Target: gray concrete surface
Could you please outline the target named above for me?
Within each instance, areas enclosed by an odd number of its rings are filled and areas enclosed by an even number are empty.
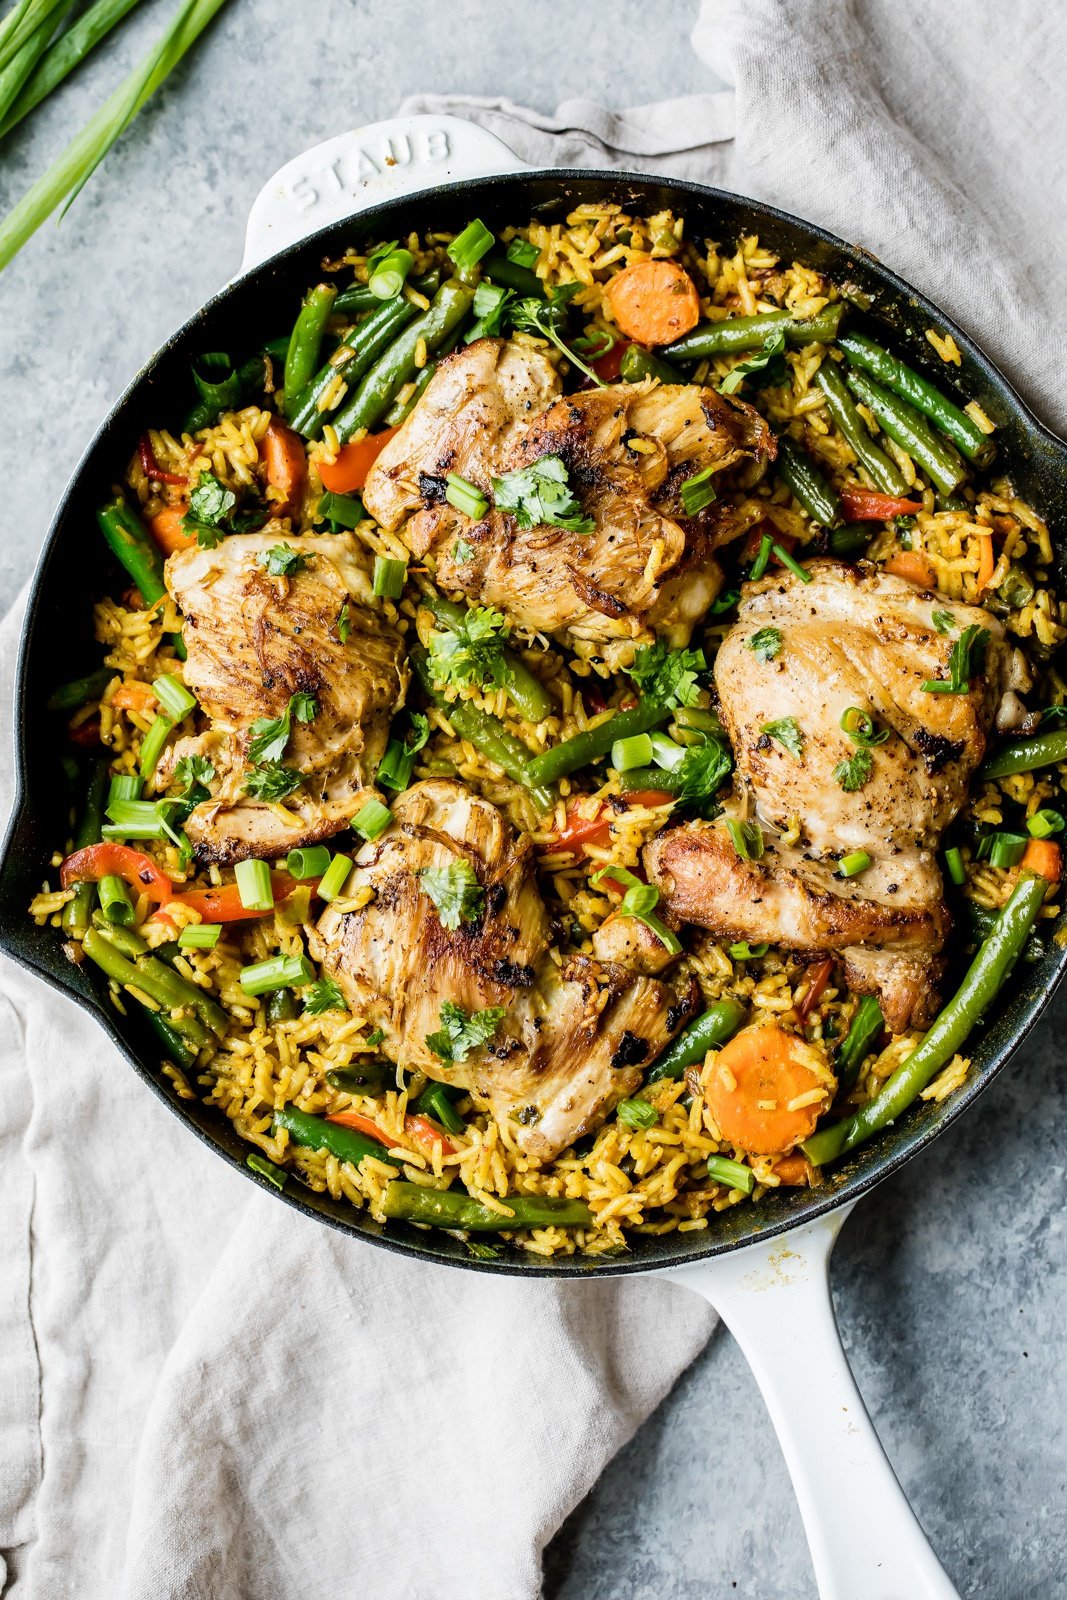
[[[654,29],[644,0],[581,7],[577,39],[559,5],[376,0],[232,0],[210,37],[137,123],[58,228],[49,222],[0,279],[0,455],[5,490],[0,547],[0,610],[6,610],[31,568],[59,492],[105,411],[151,350],[237,267],[248,202],[278,165],[319,138],[392,111],[406,94],[429,88],[506,95],[545,110],[579,93],[621,106],[709,86],[686,41],[693,2],[658,6]],[[857,1376],[888,1450],[961,1594],[992,1600],[1050,1600],[1067,1592],[1065,1348],[1063,1052],[1067,1006],[1061,1003],[963,1125],[869,1200],[847,1226],[834,1263],[838,1310]],[[565,1525],[546,1554],[548,1600],[810,1600],[815,1594],[800,1523],[773,1434],[737,1348],[721,1333]],[[0,208],[6,210],[156,33],[173,0],[149,0],[116,39],[2,152]]]

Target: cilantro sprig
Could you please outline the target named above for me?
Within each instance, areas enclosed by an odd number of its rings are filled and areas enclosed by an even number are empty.
[[[760,659],[766,662],[772,660],[780,653],[782,646],[782,633],[777,627],[768,626],[760,629],[748,637],[745,642],[748,648]]]
[[[869,750],[865,748],[859,748],[850,757],[836,764],[832,772],[832,777],[845,792],[855,792],[862,788],[870,778],[873,767],[873,759]]]
[[[329,977],[324,977],[312,985],[303,993],[303,1013],[310,1015],[320,1015],[333,1010],[347,1010],[348,1006],[342,991],[336,981]]]
[[[227,535],[252,531],[262,526],[269,514],[268,508],[255,496],[247,496],[240,511],[236,493],[225,486],[217,476],[209,471],[201,471],[197,484],[189,494],[188,509],[182,517],[182,530],[197,537],[198,546],[215,549]]]
[[[559,455],[546,455],[531,465],[490,479],[496,510],[513,513],[520,528],[528,528],[548,524],[584,534],[594,532],[595,520],[583,515],[580,504],[569,485],[569,476],[566,464]]]
[[[283,541],[259,553],[257,559],[270,576],[280,576],[291,577],[307,566],[308,558]]]
[[[454,626],[445,631],[433,633],[430,638],[428,662],[431,675],[438,686],[485,686],[491,682],[505,688],[513,676],[504,655],[508,629],[506,619],[494,607],[474,607]]]
[[[443,867],[421,869],[419,875],[422,888],[436,908],[443,928],[450,931],[457,931],[462,923],[474,923],[483,914],[485,903],[485,894],[469,861],[460,860]]]
[[[805,736],[795,717],[790,716],[762,724],[761,733],[780,744],[793,756],[798,760],[802,758]]]
[[[698,675],[707,669],[703,651],[685,649],[671,650],[663,639],[658,639],[652,646],[640,646],[628,671],[643,697],[673,709],[696,704],[700,691]]]
[[[509,307],[508,318],[513,329],[533,334],[547,339],[580,371],[598,387],[605,387],[604,381],[561,337],[566,325],[567,303],[582,287],[577,281],[557,286],[548,302],[533,298],[519,300]]]
[[[971,678],[981,672],[990,636],[989,631],[976,623],[967,627],[955,642],[950,653],[948,679],[926,680],[921,684],[924,692],[947,694],[966,694],[969,690]]]
[[[440,1008],[439,1018],[441,1025],[439,1030],[426,1036],[426,1045],[445,1063],[463,1062],[474,1051],[483,1047],[492,1040],[506,1014],[505,1007],[492,1007],[471,1013],[452,1001],[444,1001]]]
[[[293,719],[306,724],[313,720],[319,709],[318,701],[311,693],[299,692],[290,696],[285,712],[278,718],[258,718],[251,724],[248,751],[249,760],[252,765],[279,762],[284,755],[290,736]]]

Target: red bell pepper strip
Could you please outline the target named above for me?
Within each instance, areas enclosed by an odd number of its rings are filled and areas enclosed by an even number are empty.
[[[173,895],[174,901],[196,911],[204,923],[224,923],[262,918],[273,914],[273,907],[266,910],[250,910],[242,904],[237,883],[217,887],[191,890]],[[275,907],[297,887],[296,881],[287,873],[271,873],[271,881]]]
[[[187,486],[188,476],[170,473],[160,468],[154,454],[149,437],[146,433],[139,441],[137,448],[142,469],[148,479],[176,486]]]
[[[95,715],[78,724],[68,726],[68,736],[71,741],[83,748],[90,748],[101,744],[101,725],[100,718]]]
[[[921,502],[895,497],[854,485],[849,485],[840,491],[840,500],[845,518],[849,521],[885,521],[901,515],[912,515],[922,510]]]
[[[741,562],[747,564],[754,560],[759,551],[764,536],[769,535],[775,543],[789,554],[793,554],[798,542],[795,536],[779,532],[775,524],[768,519],[764,518],[752,528],[742,547],[740,556]],[[777,556],[772,554],[771,559],[777,566],[782,564]]]
[[[75,852],[63,862],[60,875],[61,887],[66,888],[79,881],[99,881],[106,876],[119,876],[138,892],[142,892],[161,905],[174,897],[173,882],[149,856],[128,846],[111,842],[102,842]]]
[[[591,368],[604,383],[615,383],[620,380],[622,360],[632,341],[616,340],[615,344],[601,357],[590,363]]]
[[[444,1154],[455,1154],[457,1148],[443,1131],[421,1115],[411,1114],[405,1117],[405,1133],[413,1144],[420,1145],[429,1153],[433,1143],[440,1143]],[[389,1149],[397,1147],[396,1141],[390,1138],[371,1117],[355,1111],[347,1110],[330,1115],[325,1119],[329,1122],[350,1127],[377,1141]]]
[[[801,1021],[805,1021],[818,1003],[833,973],[834,963],[830,957],[818,964],[812,973],[807,991],[796,1010]]]

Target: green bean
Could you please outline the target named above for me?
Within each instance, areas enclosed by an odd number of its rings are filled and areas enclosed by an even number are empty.
[[[359,314],[377,309],[383,304],[382,299],[371,291],[368,284],[356,283],[340,293],[334,303],[333,314]],[[434,269],[409,281],[409,287],[425,297],[432,297],[440,286],[441,276],[439,269]]]
[[[614,741],[648,731],[670,720],[674,714],[673,708],[660,702],[645,699],[632,709],[617,712],[600,724],[584,731],[534,757],[528,764],[527,773],[530,782],[535,784],[550,783],[608,754]]]
[[[323,408],[321,402],[340,375],[350,387],[367,373],[401,330],[416,317],[416,308],[402,297],[378,303],[378,308],[352,333],[341,348],[352,353],[342,356],[337,350],[294,400],[290,422],[295,431],[310,440],[320,437],[325,423],[331,420],[329,408]]]
[[[836,492],[802,449],[790,436],[782,434],[778,439],[777,469],[779,475],[787,485],[798,502],[814,521],[829,529],[840,523],[840,502]]]
[[[1012,562],[1006,575],[997,588],[996,595],[1000,602],[1009,609],[1018,609],[1026,605],[1033,599],[1035,592],[1035,585],[1029,574],[1021,564]]]
[[[435,1189],[397,1180],[390,1183],[385,1192],[382,1209],[386,1218],[457,1230],[484,1232],[504,1232],[537,1227],[592,1227],[592,1213],[584,1202],[558,1197],[535,1195],[508,1195],[501,1201],[513,1214],[504,1216],[483,1206],[465,1193]]]
[[[270,992],[267,998],[267,1021],[270,1026],[282,1021],[294,1020],[299,1013],[295,995],[291,988],[281,988]]]
[[[110,923],[101,910],[92,912],[92,925],[101,931],[122,954],[132,959],[147,953],[149,949],[148,942],[130,928]]]
[[[1067,728],[1014,740],[1005,746],[982,764],[976,775],[980,780],[995,779],[1067,761]]]
[[[303,392],[314,376],[327,326],[338,290],[332,285],[320,283],[309,290],[304,299],[293,328],[285,360],[284,377],[285,411],[290,420]]]
[[[733,999],[724,999],[716,1003],[688,1024],[652,1065],[647,1081],[652,1082],[666,1078],[679,1079],[687,1068],[702,1062],[708,1051],[725,1043],[737,1032],[746,1014],[745,1007]]]
[[[831,530],[829,534],[829,550],[832,555],[840,559],[851,559],[860,555],[867,549],[873,537],[873,529],[869,523],[851,523]]]
[[[824,359],[816,375],[815,381],[825,396],[828,410],[839,431],[851,448],[858,461],[866,468],[876,487],[885,494],[904,496],[908,486],[896,463],[875,442],[857,408],[836,365],[830,359]]]
[[[971,461],[981,468],[989,467],[996,453],[996,444],[958,406],[917,372],[861,333],[844,334],[838,341],[852,364],[863,369],[928,418]]]
[[[144,1008],[145,1017],[172,1062],[183,1070],[188,1071],[195,1065],[197,1052],[173,1024],[159,1013],[148,1008]]]
[[[847,381],[854,394],[873,412],[883,431],[921,467],[935,487],[944,494],[951,495],[966,476],[966,467],[954,448],[936,435],[922,416],[897,395],[879,385],[862,371],[850,370]]]
[[[100,913],[93,913],[93,931],[101,935],[123,955],[132,959],[138,976],[137,983],[150,997],[175,1010],[193,1010],[203,1024],[222,1038],[227,1024],[225,1013],[202,989],[183,978],[173,967],[172,962],[182,953],[175,940],[152,951],[145,940],[130,928],[109,923]]]
[[[871,995],[865,995],[861,999],[852,1019],[848,1032],[837,1051],[836,1066],[840,1090],[846,1091],[852,1088],[856,1081],[863,1061],[884,1027],[884,1019],[878,999]]]
[[[89,702],[99,700],[107,686],[116,675],[115,668],[103,667],[83,677],[58,686],[50,696],[46,704],[49,711],[62,712],[77,710]]]
[[[436,351],[470,309],[473,302],[473,290],[456,279],[450,279],[441,287],[428,310],[407,324],[364,377],[356,389],[333,419],[333,424],[342,445],[361,429],[371,429],[384,416],[400,389],[417,375],[416,355],[421,341],[428,352]]]
[[[496,285],[512,289],[523,298],[546,299],[545,285],[534,271],[510,260],[502,251],[491,251],[481,262],[483,275]]]
[[[499,720],[468,701],[450,701],[437,690],[430,675],[425,652],[412,650],[409,660],[427,697],[445,713],[458,736],[465,739],[529,791],[532,800],[542,814],[552,810],[554,795],[550,787],[530,777],[530,750],[524,743],[509,732]]]
[[[447,1085],[439,1083],[430,1083],[415,1101],[413,1109],[416,1113],[434,1118],[447,1132],[459,1135],[466,1132],[466,1125],[454,1108],[452,1096],[458,1092]]]
[[[208,1035],[199,1018],[190,1014],[184,997],[176,1003],[172,987],[159,974],[171,979],[177,977],[162,963],[145,956],[131,962],[118,948],[116,940],[91,926],[85,933],[82,945],[83,951],[112,981],[125,988],[130,987],[141,991],[161,1005],[172,1008],[180,1014],[168,1017],[171,1027],[193,1048],[198,1051],[207,1041]]]
[[[396,1071],[391,1063],[379,1060],[370,1060],[365,1062],[355,1063],[346,1068],[332,1069],[325,1074],[328,1084],[332,1087],[351,1094],[377,1093],[386,1087],[396,1088]]]
[[[167,593],[163,575],[163,557],[140,518],[120,496],[97,510],[97,520],[108,546],[132,579],[148,609],[154,609]],[[170,635],[171,642],[180,659],[185,660],[185,647],[180,634]]]
[[[722,721],[715,712],[707,708],[679,706],[674,712],[674,721],[680,728],[697,730],[706,734],[720,734],[724,731]]]
[[[801,346],[811,343],[827,344],[834,341],[844,309],[840,302],[826,307],[811,319],[802,319],[785,310],[702,323],[678,341],[666,347],[663,353],[673,361],[692,362],[724,354],[740,353],[762,349],[779,334],[784,334],[787,343]]]
[[[80,850],[100,842],[104,812],[109,784],[109,759],[103,758],[93,763],[86,791],[85,803],[73,840],[74,851]],[[64,905],[61,917],[62,927],[69,934],[82,934],[90,925],[96,886],[91,879],[76,884],[73,898]]]
[[[508,669],[509,679],[504,685],[506,692],[519,713],[530,723],[539,723],[551,714],[555,706],[555,700],[548,690],[526,666],[516,652],[505,648],[501,656]],[[454,630],[462,626],[470,614],[467,608],[446,599],[431,589],[420,597],[420,603],[430,610],[437,621]]]
[[[1026,944],[1049,887],[1042,877],[1027,875],[1021,877],[996,923],[980,947],[957,993],[946,1005],[920,1043],[863,1107],[850,1117],[816,1133],[800,1147],[813,1165],[822,1165],[851,1150],[899,1118],[957,1052],[997,995]]]
[[[618,773],[620,788],[624,792],[659,790],[672,795],[677,794],[683,785],[677,769],[673,771],[653,766],[645,766]]]
[[[401,1166],[401,1160],[390,1155],[385,1146],[354,1129],[302,1112],[291,1104],[275,1111],[273,1123],[275,1135],[280,1128],[288,1131],[293,1142],[312,1149],[328,1151],[340,1160],[358,1166],[370,1156],[394,1167]]]
[[[667,361],[638,345],[630,344],[624,353],[620,367],[620,376],[625,382],[636,383],[648,378],[657,378],[661,383],[674,385],[687,383],[687,378]]]
[[[442,360],[456,349],[463,336],[463,324],[460,323],[438,349],[436,359],[425,366],[416,379],[412,393],[402,403],[398,400],[392,404],[382,420],[385,427],[396,427],[401,425],[411,413],[435,374]]]

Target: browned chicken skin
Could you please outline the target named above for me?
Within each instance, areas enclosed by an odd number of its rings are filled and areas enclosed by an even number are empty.
[[[774,439],[765,421],[748,405],[690,385],[620,384],[561,397],[556,372],[540,352],[499,339],[481,339],[444,360],[411,416],[372,466],[363,495],[367,508],[384,527],[398,531],[417,557],[432,555],[441,587],[497,608],[525,629],[605,644],[647,636],[651,628],[682,645],[721,587],[722,574],[698,519],[684,519],[679,496],[681,482],[708,467],[717,472],[774,456]],[[445,477],[454,471],[489,494],[491,478],[530,466],[548,455],[562,457],[584,512],[595,520],[595,531],[584,534],[549,525],[521,529],[513,515],[494,510],[473,522],[444,501]]]
[[[171,555],[165,567],[168,588],[183,614],[188,657],[183,676],[213,724],[207,733],[175,742],[157,771],[156,786],[165,788],[177,759],[193,753],[204,754],[215,767],[212,798],[195,808],[185,825],[199,859],[227,865],[251,855],[268,858],[339,832],[359,808],[386,746],[390,716],[403,703],[407,682],[402,640],[374,608],[370,583],[350,534],[296,537],[270,525],[260,533],[229,536],[215,549],[192,549]],[[257,719],[283,716],[293,693],[313,694],[318,708],[310,723],[294,719],[283,761],[301,772],[305,782],[278,807],[244,795],[251,724]],[[258,557],[280,542],[301,555],[304,565],[290,577],[271,577]],[[349,631],[343,643],[339,626],[344,606]]]
[[[942,950],[949,926],[935,853],[941,834],[966,798],[967,785],[982,757],[1011,656],[1000,622],[985,609],[949,602],[888,574],[818,560],[807,565],[812,582],[777,574],[745,587],[739,615],[715,659],[715,678],[737,768],[732,816],[754,815],[765,831],[763,859],[747,862],[738,855],[723,822],[694,823],[657,835],[646,849],[646,866],[672,912],[727,938],[765,941],[807,952],[841,951],[852,989],[879,994],[886,1019],[893,1031],[927,1023],[936,1007]],[[990,632],[984,668],[964,694],[924,692],[923,680],[947,679],[953,641],[972,623]],[[862,753],[839,725],[850,707],[865,712],[888,738],[870,749],[871,775],[851,792],[834,775],[835,766]],[[766,731],[767,724],[793,718],[803,741],[799,757]],[[865,849],[873,864],[857,878],[842,879],[836,869],[840,856]],[[773,654],[753,648],[753,637],[762,629],[777,629],[781,642]],[[933,610],[951,610],[952,628],[942,635],[932,621]]]
[[[663,983],[578,954],[558,960],[550,947],[551,929],[535,880],[532,841],[516,835],[495,807],[452,780],[418,782],[394,803],[394,825],[378,842],[361,849],[340,904],[331,905],[319,920],[311,952],[339,983],[353,1011],[384,1031],[384,1049],[391,1059],[472,1092],[513,1135],[519,1147],[539,1160],[548,1160],[603,1119],[641,1081],[642,1065],[652,1062],[692,1009]],[[449,931],[422,885],[420,871],[468,861],[484,892],[484,910],[477,919]],[[425,1042],[441,1025],[440,1010],[450,1000],[469,1013],[500,1006],[506,1013],[489,1045],[449,1066]],[[361,909],[344,909],[367,888],[374,897]]]

